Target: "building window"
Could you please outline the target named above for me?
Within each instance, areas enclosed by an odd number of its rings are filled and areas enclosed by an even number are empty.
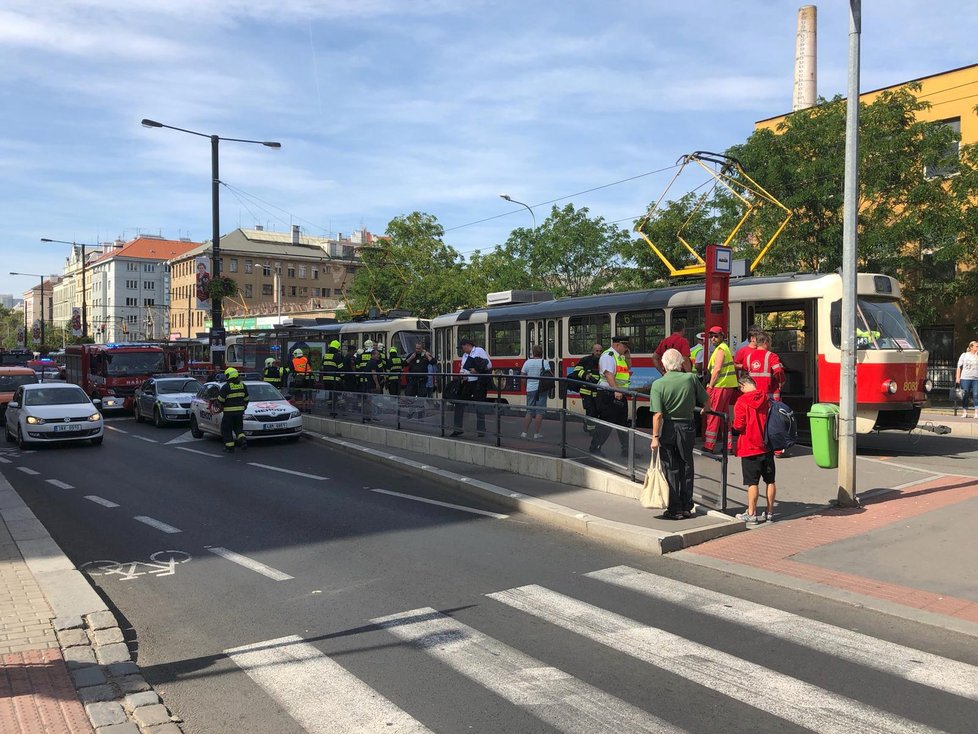
[[[933,165],[925,165],[924,172],[925,178],[946,178],[959,172],[960,127],[960,117],[956,117],[932,123],[933,124],[948,127],[955,133],[956,138],[944,151],[939,162]]]
[[[253,284],[248,283],[244,285],[244,296],[247,298],[253,298]]]
[[[312,279],[319,279],[319,272],[318,268],[313,267],[315,268],[312,268]]]
[[[137,324],[138,322],[138,315],[129,315],[125,318],[127,319],[127,323],[132,324]]]
[[[298,295],[301,297],[307,297],[308,295],[308,287],[303,286],[298,288]]]
[[[262,284],[262,296],[273,296],[273,288],[272,284]]]
[[[287,273],[288,277],[292,278],[296,278],[296,269],[293,264],[289,263],[287,266]]]
[[[250,259],[245,259],[244,264],[244,272],[247,274],[251,274],[253,271],[253,261]]]
[[[126,306],[130,306],[133,307],[137,306],[138,300],[137,298],[133,297],[128,297],[124,300],[126,300]]]
[[[143,263],[143,272],[151,273],[156,271],[156,265],[152,263]]]
[[[299,272],[298,277],[301,279],[305,279],[307,276],[307,266],[303,265],[300,265],[298,271]]]
[[[295,286],[291,286],[289,295],[293,297],[297,296],[297,287]]]
[[[230,258],[229,261],[229,272],[238,272],[238,260],[235,258]]]
[[[129,289],[138,289],[138,285],[139,285],[137,280],[127,280],[126,283],[126,288]]]
[[[154,306],[155,304],[155,299],[149,298],[147,298],[143,300],[143,306]]]
[[[136,263],[131,262],[127,262],[127,271],[133,272],[138,270],[138,264]]]
[[[144,281],[143,284],[143,288],[147,290],[155,290],[155,282],[151,281]]]
[[[270,264],[266,262],[262,267],[262,273],[264,277],[271,277],[272,273]]]
[[[330,295],[330,289],[328,288],[324,288],[322,289],[321,289],[323,298],[324,297],[329,297]]]

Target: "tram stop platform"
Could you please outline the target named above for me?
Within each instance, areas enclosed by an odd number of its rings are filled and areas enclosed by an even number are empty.
[[[511,441],[506,448],[496,448],[493,437],[479,437],[471,433],[460,439],[414,433],[387,427],[314,415],[303,415],[306,436],[344,450],[357,452],[398,471],[424,477],[458,492],[460,498],[481,497],[540,520],[607,543],[659,554],[676,551],[748,529],[732,516],[746,508],[746,490],[743,486],[739,460],[731,457],[728,469],[728,503],[726,513],[698,505],[695,517],[680,521],[661,518],[662,511],[641,508],[638,499],[642,485],[587,459],[560,459],[559,450],[540,442],[525,440],[525,447]],[[817,469],[809,449],[799,446],[792,449],[789,456],[778,460],[778,492],[775,513],[776,521],[813,513],[826,508],[837,496],[837,471]],[[926,471],[869,457],[858,459],[859,493],[904,487],[933,475]],[[696,462],[714,462],[708,457],[696,456]]]

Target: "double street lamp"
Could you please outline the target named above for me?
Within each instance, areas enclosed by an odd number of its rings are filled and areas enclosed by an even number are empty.
[[[35,277],[40,279],[40,299],[41,303],[40,308],[40,344],[43,349],[44,341],[44,280],[51,276],[17,272],[11,272],[8,274],[15,276]],[[25,332],[25,347],[27,340]],[[25,318],[26,316],[26,304],[25,306]],[[25,322],[25,331],[27,326]]]
[[[210,135],[187,129],[164,124],[150,119],[142,119],[142,126],[150,128],[164,128],[211,139],[212,189],[212,263],[211,268],[212,278],[216,279],[221,276],[220,257],[219,162],[219,141],[247,143],[261,145],[279,150],[281,146],[280,142],[232,138]],[[212,347],[223,344],[223,321],[222,298],[213,296],[212,304]],[[224,366],[224,352],[220,349],[213,349],[212,353],[215,366]]]
[[[86,270],[87,263],[86,256],[86,247],[96,247],[96,245],[91,245],[84,243],[77,243],[73,241],[66,241],[47,238],[41,238],[41,242],[52,243],[69,244],[73,247],[81,247],[81,270],[82,304],[81,308],[82,320],[82,337],[86,338],[88,334],[87,303]]]

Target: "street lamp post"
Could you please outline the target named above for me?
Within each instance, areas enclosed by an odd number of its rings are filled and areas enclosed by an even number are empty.
[[[534,213],[531,207],[524,203],[520,201],[513,199],[509,194],[503,193],[499,197],[512,203],[518,204],[526,208],[530,212],[532,219],[534,228],[535,230],[537,226]]]
[[[40,299],[41,303],[40,312],[40,345],[43,350],[44,343],[44,280],[50,276],[17,272],[11,272],[8,274],[15,276],[36,277],[40,279]],[[26,304],[25,306],[25,330],[26,328]],[[26,346],[26,332],[25,334],[25,348]]]
[[[82,292],[82,305],[81,309],[82,315],[82,337],[87,339],[88,335],[87,302],[86,269],[87,265],[86,254],[86,247],[96,247],[96,245],[89,245],[85,243],[77,243],[73,241],[65,241],[47,238],[41,238],[41,242],[67,244],[81,248],[81,270]]]
[[[209,135],[191,130],[168,125],[149,119],[144,119],[140,122],[145,128],[164,128],[211,139],[212,195],[212,263],[211,268],[212,278],[219,278],[221,273],[220,260],[219,161],[219,145],[220,141],[256,144],[280,150],[281,146],[280,142],[230,138],[214,135]],[[212,333],[221,334],[223,330],[222,298],[212,297]],[[215,349],[212,342],[212,358],[215,366],[220,367],[224,365],[224,352],[220,349]]]

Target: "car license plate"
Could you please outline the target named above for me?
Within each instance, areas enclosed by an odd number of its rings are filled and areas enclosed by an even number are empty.
[[[264,424],[263,425],[263,430],[274,430],[279,427],[274,423],[266,423]]]
[[[67,424],[63,425],[55,425],[53,428],[55,432],[67,432],[80,430],[83,427],[79,424]]]

